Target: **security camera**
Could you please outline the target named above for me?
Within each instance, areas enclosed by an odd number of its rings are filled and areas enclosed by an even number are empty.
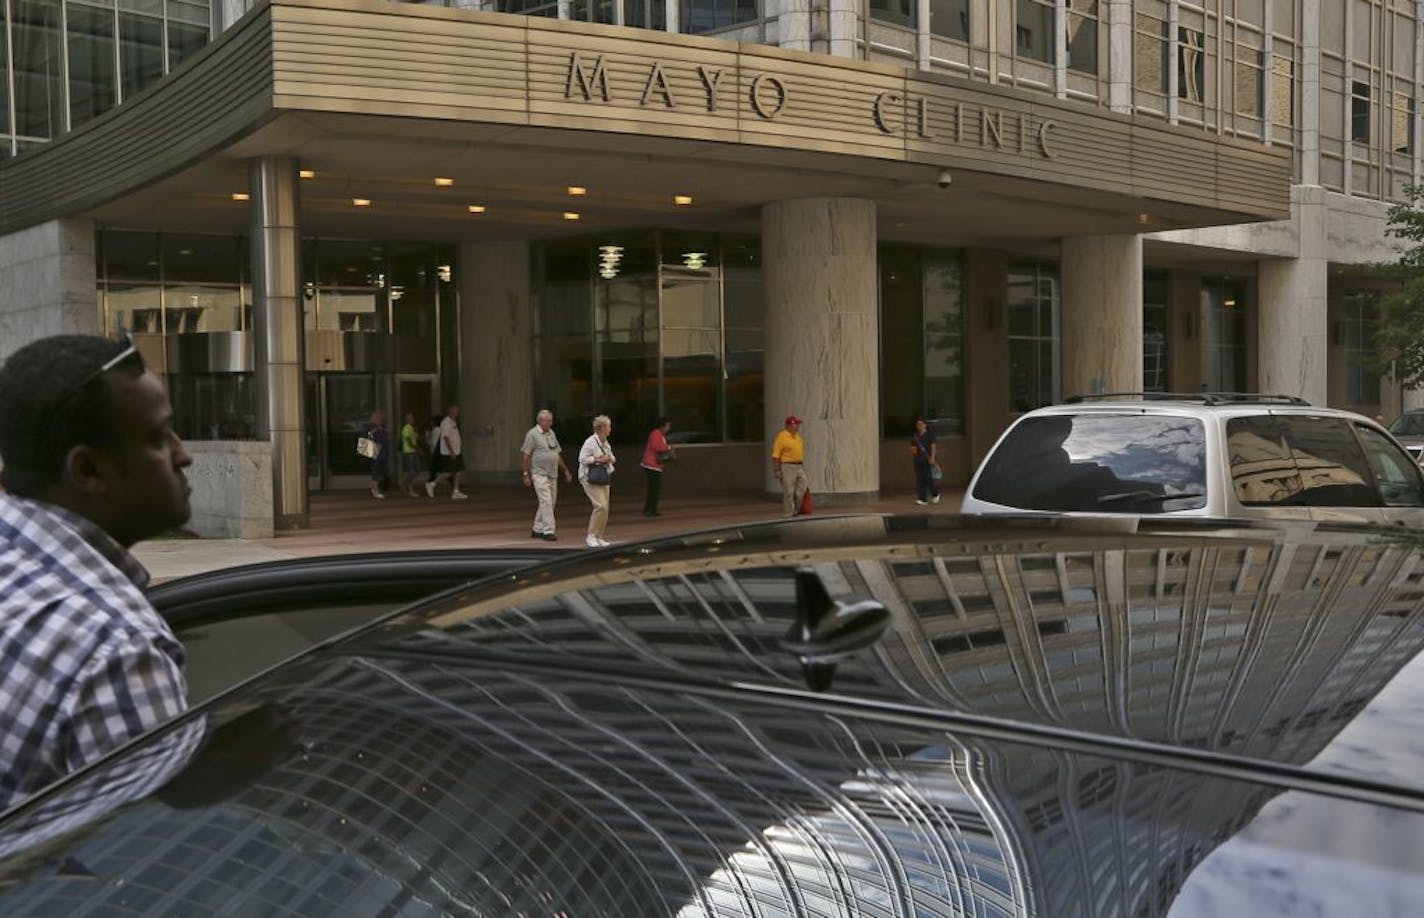
[[[936,179],[937,186],[941,189],[947,189],[952,183],[953,179],[949,170],[941,170]]]

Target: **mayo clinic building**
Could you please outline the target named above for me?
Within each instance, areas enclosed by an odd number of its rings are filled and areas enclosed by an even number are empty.
[[[948,479],[961,483],[1015,414],[1077,393],[1150,390],[1272,391],[1373,414],[1397,412],[1408,394],[1366,369],[1379,285],[1357,266],[1392,258],[1384,213],[1420,175],[1418,88],[1424,81],[1419,5],[1388,0],[622,0],[451,0],[447,5],[348,0],[0,0],[0,357],[32,338],[63,331],[129,333],[170,386],[181,433],[192,445],[200,527],[241,536],[305,524],[310,493],[365,481],[354,437],[373,407],[423,423],[458,402],[469,469],[479,481],[514,480],[521,438],[539,407],[552,408],[567,446],[579,442],[596,412],[612,416],[615,442],[632,452],[657,416],[671,418],[683,463],[671,486],[770,491],[766,445],[788,413],[803,417],[812,490],[844,504],[909,486],[908,432],[916,414],[932,419]]]

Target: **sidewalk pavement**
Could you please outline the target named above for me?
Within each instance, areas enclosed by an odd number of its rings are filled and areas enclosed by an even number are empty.
[[[530,490],[514,487],[472,488],[467,500],[455,501],[443,490],[433,499],[390,493],[385,500],[375,500],[365,491],[314,494],[311,499],[309,529],[281,533],[268,540],[180,539],[143,542],[133,551],[157,582],[218,569],[292,558],[394,550],[479,548],[543,548],[557,550],[582,549],[590,506],[580,487],[561,481],[556,516],[559,542],[534,541],[529,535],[536,502]],[[642,486],[614,486],[606,537],[615,544],[710,528],[779,519],[780,503],[744,493],[705,493],[693,495],[664,495],[657,518],[642,516]],[[957,513],[963,493],[947,492],[939,505],[917,507],[912,494],[887,496],[873,503],[820,509],[821,513]]]

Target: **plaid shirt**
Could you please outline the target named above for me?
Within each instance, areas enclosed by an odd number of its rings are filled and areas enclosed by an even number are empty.
[[[0,812],[187,708],[182,646],[143,594],[148,572],[124,549],[86,518],[46,503],[0,493],[0,709]]]

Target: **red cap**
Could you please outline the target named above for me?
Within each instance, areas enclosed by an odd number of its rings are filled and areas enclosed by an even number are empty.
[[[785,418],[784,426],[788,426],[792,424],[798,424],[802,423],[801,419],[794,415],[790,415]]]

